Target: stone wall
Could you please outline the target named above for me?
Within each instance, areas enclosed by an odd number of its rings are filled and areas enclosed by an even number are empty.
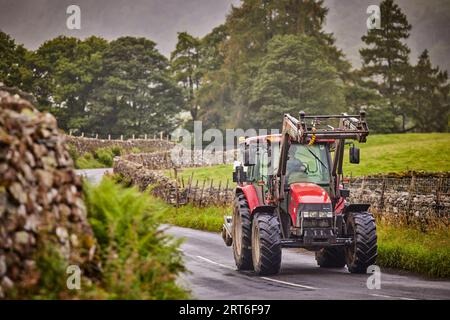
[[[163,199],[170,204],[177,206],[191,203],[197,206],[220,205],[228,205],[234,197],[234,192],[231,186],[224,186],[220,188],[204,184],[194,184],[190,180],[184,185],[178,180],[172,179],[168,177],[161,172],[148,169],[142,164],[116,157],[114,160],[114,173],[119,174],[126,180],[133,185],[138,186],[141,191],[146,190],[149,186],[153,187],[151,193],[155,196]]]
[[[70,136],[66,136],[66,141],[70,144],[74,146],[77,152],[81,155],[87,152],[93,153],[96,149],[108,147],[118,146],[125,150],[129,153],[133,148],[137,148],[144,152],[150,152],[162,150],[167,150],[173,148],[174,144],[172,142],[164,140],[151,139],[145,140],[146,139],[123,140],[114,140],[100,139],[81,137]]]
[[[82,200],[81,183],[74,170],[73,163],[65,147],[64,137],[59,133],[55,118],[47,113],[39,113],[29,102],[0,90],[0,297],[8,297],[9,290],[33,292],[39,283],[40,273],[36,264],[36,255],[44,248],[55,248],[67,264],[75,264],[81,267],[86,274],[98,267],[94,262],[96,250],[94,237],[86,216],[86,210]]]
[[[181,149],[170,149],[172,150],[148,153],[128,154],[121,157],[124,159],[133,162],[141,164],[146,168],[152,170],[170,169],[176,167],[188,168],[189,167],[199,167],[223,164],[229,164],[233,163],[236,150],[232,150],[228,152],[218,152],[214,154],[205,153],[201,151],[192,151],[192,152]]]
[[[435,221],[443,222],[448,224],[450,216],[450,180],[447,173],[442,174],[394,176],[374,177],[370,177],[354,179],[350,183],[349,188],[351,192],[350,201],[358,203],[370,203],[372,211],[378,213],[382,219],[388,220],[391,222],[401,224],[429,224]]]

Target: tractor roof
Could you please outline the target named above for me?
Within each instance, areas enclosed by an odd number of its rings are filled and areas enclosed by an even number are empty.
[[[250,137],[242,141],[240,141],[240,144],[244,143],[246,144],[267,143],[267,141],[274,142],[281,142],[282,138],[282,134],[273,134],[269,135],[265,135]],[[333,143],[336,141],[333,139],[316,139],[316,143]]]
[[[247,144],[262,143],[266,143],[267,141],[276,142],[281,142],[282,135],[280,134],[273,134],[271,135],[265,135],[250,137],[242,141],[240,141],[241,145],[243,143]]]

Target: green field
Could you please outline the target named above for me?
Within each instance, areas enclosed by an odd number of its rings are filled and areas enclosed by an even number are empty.
[[[410,170],[435,172],[440,171],[450,171],[450,133],[433,133],[429,134],[393,134],[368,136],[367,143],[357,145],[361,148],[361,163],[358,165],[348,163],[348,157],[345,157],[344,168],[345,175],[362,176],[372,174],[394,172],[401,172]]]
[[[436,172],[441,171],[450,171],[450,133],[433,133],[429,134],[395,134],[375,135],[369,136],[366,143],[356,144],[361,150],[361,164],[348,164],[348,150],[344,158],[344,173],[348,176],[362,176],[373,174],[395,172],[403,172],[411,170]],[[186,182],[192,174],[194,180],[207,180],[207,186],[212,178],[213,184],[217,187],[220,181],[223,187],[229,178],[231,184],[232,169],[232,165],[217,165],[217,166],[183,169],[179,174]],[[166,174],[173,176],[173,171],[167,170]]]

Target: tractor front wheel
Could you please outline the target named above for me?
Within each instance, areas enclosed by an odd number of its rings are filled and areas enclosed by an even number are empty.
[[[241,194],[236,196],[232,224],[232,241],[234,258],[238,270],[251,270],[253,266],[252,259],[251,244],[252,228],[250,211],[248,203],[244,195]]]
[[[377,256],[377,239],[375,219],[370,213],[366,212],[360,213],[351,213],[346,221],[347,235],[353,237],[353,241],[352,245],[346,248],[346,262],[348,270],[352,273],[366,273],[369,266],[375,264]]]
[[[280,270],[282,255],[280,233],[280,226],[277,215],[259,213],[253,218],[252,235],[252,249],[253,265],[255,272],[259,275],[268,275],[277,274]]]

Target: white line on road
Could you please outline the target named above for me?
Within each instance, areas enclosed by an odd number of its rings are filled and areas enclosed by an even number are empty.
[[[313,290],[319,289],[314,287],[288,282],[279,280],[266,277],[260,277],[260,279],[262,279],[273,282],[290,286],[303,288]],[[235,269],[229,266],[216,262],[204,257],[197,255],[197,258],[201,259],[209,263],[223,267],[228,269],[235,270]]]
[[[261,277],[259,278],[264,279],[270,281],[291,286],[304,288],[306,289],[317,290],[318,288],[313,287],[289,282],[279,280],[266,277]]]
[[[394,299],[407,300],[415,300],[417,299],[402,297],[396,297],[387,295],[375,294],[371,294],[369,295],[377,297],[390,298]]]
[[[204,257],[197,255],[197,258],[201,259],[212,264],[214,264],[228,269],[235,270],[235,269],[229,266],[219,263],[216,262]]]

